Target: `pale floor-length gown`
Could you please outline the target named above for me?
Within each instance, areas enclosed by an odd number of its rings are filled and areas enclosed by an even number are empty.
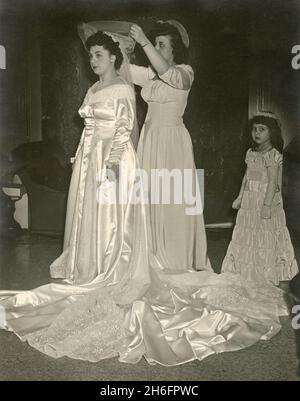
[[[129,261],[132,256],[132,251],[135,232],[134,219],[134,213],[137,208],[132,200],[137,162],[136,155],[129,137],[134,127],[135,111],[135,100],[133,88],[123,82],[123,78],[119,77],[117,83],[97,91],[95,85],[89,89],[79,113],[84,120],[85,127],[76,153],[72,177],[69,192],[65,230],[63,252],[50,266],[52,278],[63,278],[73,284],[82,284],[98,282],[104,282],[108,284],[117,283],[127,270]],[[102,174],[105,174],[105,165],[107,161],[111,163],[118,162],[121,170],[121,186],[106,179],[102,182]],[[140,258],[144,257],[145,253],[141,251]],[[122,194],[126,194],[128,199],[122,198]]]
[[[266,152],[258,152],[251,149],[247,150],[245,161],[247,165],[246,176],[246,184],[243,192],[241,206],[238,212],[236,223],[228,249],[222,265],[222,271],[238,274],[245,280],[257,281],[261,282],[266,280],[276,285],[283,281],[292,279],[298,272],[298,267],[288,229],[286,225],[286,221],[281,192],[282,162],[282,155],[274,148]],[[268,184],[268,174],[266,169],[271,166],[278,166],[278,184],[271,205],[271,219],[261,219],[260,214],[264,201]]]
[[[194,77],[193,69],[188,65],[179,65],[169,68],[166,73],[156,77],[151,67],[146,68],[134,65],[130,65],[133,83],[142,87],[141,94],[148,105],[148,111],[138,145],[138,157],[142,168],[148,173],[149,181],[147,190],[150,200],[149,205],[146,209],[148,236],[151,260],[158,266],[165,269],[174,270],[211,270],[210,262],[207,256],[207,246],[203,215],[203,189],[197,179],[191,137],[183,122],[183,116]],[[151,180],[151,171],[165,169],[170,172],[180,173],[183,178],[182,189],[188,181],[186,173],[191,173],[192,185],[187,185],[189,191],[183,192],[183,203],[177,204],[173,201],[169,204],[156,204],[151,197],[156,190],[155,178]],[[198,210],[192,207],[188,200],[188,193],[192,198],[196,193],[196,187],[198,191]],[[171,196],[174,192],[174,186],[171,186]]]
[[[27,291],[0,291],[0,327],[12,332],[38,350],[54,358],[65,356],[95,362],[116,356],[123,362],[136,363],[144,356],[150,364],[158,363],[167,366],[177,365],[196,359],[200,360],[214,353],[237,350],[249,346],[262,339],[269,339],[280,330],[279,316],[287,313],[281,290],[268,284],[256,285],[244,284],[237,275],[229,274],[218,275],[208,271],[185,271],[177,272],[151,265],[148,259],[148,250],[145,206],[140,202],[133,202],[137,161],[130,139],[134,109],[133,89],[120,79],[115,85],[97,91],[97,86],[91,87],[79,112],[86,122],[75,159],[68,203],[64,249],[62,255],[51,264],[52,276],[65,278],[65,283],[52,283]],[[125,184],[119,189],[106,180],[99,183],[98,174],[106,161],[120,161],[120,175],[119,180]],[[129,194],[128,200],[121,205],[96,201],[98,195],[109,199],[116,192]]]

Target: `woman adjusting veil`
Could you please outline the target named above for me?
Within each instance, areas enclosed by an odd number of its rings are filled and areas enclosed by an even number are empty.
[[[189,37],[184,27],[177,21],[170,21],[157,23],[152,35],[152,43],[137,24],[131,27],[130,34],[142,48],[151,64],[148,68],[134,65],[130,66],[131,74],[133,82],[142,87],[141,94],[148,105],[148,111],[138,146],[138,155],[141,166],[147,173],[149,178],[149,185],[147,189],[150,198],[149,205],[146,209],[150,262],[162,269],[173,271],[202,270],[211,270],[210,262],[207,256],[207,246],[203,215],[203,205],[194,161],[191,137],[184,124],[183,117],[189,94],[194,78],[193,68],[187,64],[187,55],[189,44]],[[163,198],[161,193],[166,187],[170,188],[171,200],[174,193],[174,199],[167,203],[155,201],[157,197]],[[174,201],[177,197],[181,201]]]

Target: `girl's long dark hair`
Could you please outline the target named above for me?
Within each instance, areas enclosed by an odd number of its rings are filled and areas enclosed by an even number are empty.
[[[284,144],[284,142],[282,138],[281,129],[277,119],[267,116],[259,115],[255,116],[249,120],[247,130],[249,136],[250,136],[251,140],[251,144],[252,150],[256,150],[255,149],[257,145],[252,139],[252,137],[251,132],[254,124],[261,124],[265,125],[269,128],[270,134],[270,140],[273,147],[277,149],[280,153],[282,153]]]

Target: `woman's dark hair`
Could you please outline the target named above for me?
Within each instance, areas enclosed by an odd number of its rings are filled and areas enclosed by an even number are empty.
[[[171,40],[171,44],[173,51],[174,62],[177,64],[184,64],[188,63],[188,48],[184,44],[181,36],[177,28],[170,24],[166,22],[164,23],[156,23],[154,30],[150,32],[150,39],[153,45],[155,45],[155,39],[159,36],[170,36]]]
[[[255,116],[249,120],[248,124],[248,128],[247,130],[249,135],[251,135],[251,132],[254,124],[261,124],[266,125],[269,129],[270,135],[270,139],[272,146],[282,153],[284,144],[284,142],[282,138],[280,125],[276,119],[268,116],[258,115]],[[254,150],[257,145],[252,139],[252,149]]]
[[[123,60],[123,55],[120,48],[118,43],[114,41],[113,40],[110,36],[106,34],[101,31],[99,31],[94,34],[90,36],[87,40],[85,44],[86,49],[90,52],[91,47],[94,46],[103,46],[106,50],[110,52],[111,55],[115,55],[116,59],[114,65],[117,70],[119,70],[122,64]]]

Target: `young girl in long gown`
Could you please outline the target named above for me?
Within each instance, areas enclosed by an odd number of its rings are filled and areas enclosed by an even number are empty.
[[[245,160],[247,168],[238,198],[233,202],[233,208],[239,209],[233,234],[222,267],[222,272],[230,272],[238,274],[244,279],[259,282],[268,280],[278,286],[280,281],[292,279],[298,271],[293,248],[286,223],[281,192],[282,164],[282,150],[283,144],[280,127],[272,114],[266,115],[257,115],[249,121],[250,133],[254,146],[247,151]]]
[[[129,139],[132,128],[134,99],[128,85],[115,74],[115,63],[118,56],[117,46],[101,33],[90,38],[91,65],[100,76],[100,81],[90,88],[80,112],[85,121],[85,128],[77,151],[69,197],[65,247],[63,254],[52,264],[52,274],[58,277],[65,277],[69,283],[57,284],[48,284],[29,291],[0,291],[0,327],[13,332],[36,349],[54,358],[63,356],[95,362],[118,355],[121,362],[136,363],[144,356],[150,364],[159,363],[166,366],[178,365],[196,359],[200,360],[214,353],[237,350],[249,346],[262,339],[269,339],[280,330],[279,315],[287,314],[282,291],[269,284],[256,285],[246,284],[237,276],[230,274],[217,275],[209,271],[168,273],[167,269],[152,267],[148,262],[146,219],[142,202],[134,205],[131,198],[123,205],[116,204],[96,203],[96,185],[106,196],[116,192],[109,184],[124,180],[126,192],[132,193],[134,170],[137,165],[136,157]],[[119,179],[110,181],[110,175],[99,182],[97,177],[99,168],[106,167],[118,173]]]

